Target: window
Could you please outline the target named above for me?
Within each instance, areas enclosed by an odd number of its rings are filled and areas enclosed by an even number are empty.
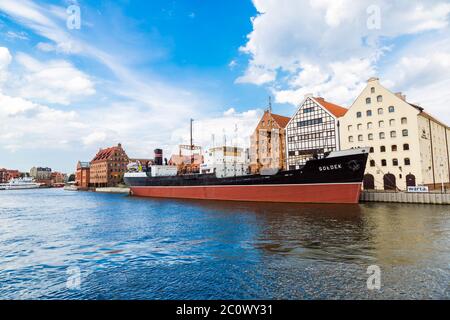
[[[368,122],[367,125],[367,129],[372,129],[373,127],[373,123],[372,122]]]
[[[387,161],[384,159],[382,159],[381,162],[382,166],[387,166]]]
[[[371,110],[367,110],[366,113],[367,116],[372,116],[372,111]]]
[[[407,137],[408,135],[408,131],[409,130],[405,129],[403,130],[402,131],[402,136]]]
[[[383,114],[383,108],[379,108],[378,110],[378,114],[381,115]]]
[[[348,139],[349,142],[353,142],[353,136],[349,136]]]
[[[384,121],[382,120],[380,121],[379,122],[379,128],[383,128],[384,126]]]
[[[408,118],[404,117],[402,118],[401,119],[401,124],[403,125],[407,124],[407,119]]]
[[[410,165],[410,159],[409,158],[405,158],[404,160],[404,164],[408,166]]]
[[[395,157],[392,161],[393,166],[398,166],[398,159],[395,159]]]
[[[373,153],[374,153],[374,148],[372,147],[370,147],[370,151],[368,152]]]
[[[370,104],[371,102],[371,98],[366,98],[366,104]]]
[[[375,88],[373,87],[371,87],[371,92],[372,94],[375,93]]]
[[[314,111],[314,107],[309,107],[311,108],[305,108],[303,109],[303,113],[310,113]]]
[[[389,112],[390,113],[396,112],[395,111],[395,107],[393,106],[391,106],[388,108]]]
[[[362,124],[358,124],[357,126],[357,130],[361,130],[362,128]]]
[[[381,146],[380,148],[380,152],[386,152],[386,147],[385,146]]]
[[[397,150],[397,145],[392,145],[391,147],[391,151],[396,152]]]
[[[358,117],[356,118],[361,118],[362,117],[362,113],[361,112],[357,112],[356,116]]]
[[[322,118],[315,118],[317,119],[305,120],[298,122],[298,126],[300,127],[309,126],[313,125],[320,124],[323,122]]]
[[[363,135],[358,135],[358,141],[363,141]]]
[[[410,150],[409,149],[409,144],[404,144],[403,146],[403,150],[406,151]]]
[[[373,134],[371,133],[369,134],[368,135],[368,140],[373,140]]]
[[[370,160],[370,165],[371,167],[375,167],[375,160]]]
[[[391,131],[390,134],[391,139],[392,138],[396,138],[396,131]]]
[[[378,96],[377,97],[377,102],[382,102],[383,101],[383,97],[380,95]]]
[[[389,124],[391,127],[394,126],[395,126],[395,119],[390,119]]]
[[[381,139],[385,139],[385,133],[384,132],[380,132],[379,134],[379,138]]]
[[[352,129],[352,125],[349,125],[348,127],[348,131],[351,131]]]

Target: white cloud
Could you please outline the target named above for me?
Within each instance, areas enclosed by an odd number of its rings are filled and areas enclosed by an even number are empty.
[[[432,89],[441,87],[440,82],[449,80],[448,64],[449,44],[449,24],[450,2],[442,0],[389,1],[385,0],[374,1],[370,0],[355,1],[347,0],[252,0],[259,14],[252,19],[253,29],[248,36],[248,41],[240,50],[249,56],[248,69],[235,82],[269,86],[278,102],[297,104],[301,101],[306,93],[320,94],[334,102],[348,106],[357,96],[369,77],[379,74],[383,81],[392,84],[397,90],[408,91],[411,96],[426,96],[441,97],[432,101],[444,101],[445,93]],[[368,28],[367,23],[372,13],[366,9],[374,5],[380,9],[380,29]],[[408,41],[397,41],[399,37],[409,35]],[[436,46],[436,42],[444,42],[445,46]],[[439,106],[427,106],[438,110],[443,109]],[[401,47],[408,47],[400,55]],[[421,95],[413,93],[421,91]]]
[[[2,84],[6,79],[8,75],[8,68],[12,60],[12,57],[10,53],[8,48],[4,47],[0,47],[0,88]]]
[[[97,144],[97,145],[102,143],[106,140],[107,136],[108,135],[104,132],[94,132],[82,138],[84,144],[87,145]]]
[[[69,105],[70,103],[95,94],[94,84],[87,75],[80,71],[67,61],[61,60],[54,60],[43,62],[37,60],[26,54],[21,53],[16,56],[17,61],[23,68],[23,76],[20,76],[19,83],[14,85],[21,87],[18,91],[19,95],[26,98],[36,99],[50,103],[56,103],[64,105]]]

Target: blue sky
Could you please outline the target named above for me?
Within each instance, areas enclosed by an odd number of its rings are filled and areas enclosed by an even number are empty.
[[[0,166],[28,171],[34,165],[50,166],[56,170],[73,171],[77,160],[90,160],[98,149],[121,142],[131,157],[151,157],[153,148],[163,147],[166,153],[175,152],[177,144],[186,142],[190,117],[195,118],[196,141],[205,146],[211,143],[212,135],[220,142],[225,134],[231,142],[235,136],[234,129],[238,126],[237,144],[248,145],[248,137],[267,103],[268,95],[273,96],[275,112],[290,116],[306,93],[320,94],[331,101],[348,107],[363,88],[368,76],[379,76],[384,84],[392,90],[405,92],[412,102],[417,102],[446,122],[450,122],[448,109],[450,77],[449,2],[441,0],[421,1],[360,1],[356,6],[353,1],[308,0],[174,1],[162,0],[140,1],[57,1],[1,0],[0,8]],[[66,25],[69,15],[65,10],[71,5],[79,6],[81,14],[81,30],[71,30]],[[368,27],[374,7],[379,10],[375,27]]]

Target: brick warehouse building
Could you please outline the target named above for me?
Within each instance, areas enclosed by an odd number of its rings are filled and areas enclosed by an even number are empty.
[[[20,176],[20,172],[17,170],[12,170],[1,168],[0,171],[0,183],[6,183],[10,181],[12,179],[21,177]]]
[[[90,163],[88,162],[83,162],[79,161],[77,165],[76,176],[76,184],[79,188],[84,189],[85,189],[89,188],[90,180]]]
[[[265,111],[251,137],[250,152],[250,171],[254,174],[259,173],[261,169],[275,168],[278,169],[285,169],[285,149],[285,130],[286,126],[290,120],[290,118],[275,114],[273,114],[270,109]]]
[[[129,158],[120,143],[116,146],[105,149],[101,149],[92,160],[90,166],[90,180],[89,187],[111,187],[116,186],[123,181],[123,176],[126,171],[127,166],[129,162]]]

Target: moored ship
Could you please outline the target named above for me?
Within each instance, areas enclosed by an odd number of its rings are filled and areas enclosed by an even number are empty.
[[[32,178],[28,178],[24,177],[26,178],[21,178],[13,179],[11,180],[7,183],[0,184],[0,190],[14,190],[33,189],[40,188],[40,184],[35,182],[34,182]]]
[[[303,166],[296,170],[275,172],[267,175],[262,174],[225,177],[217,177],[216,173],[200,174],[179,174],[174,166],[150,166],[146,172],[130,172],[125,174],[124,181],[130,187],[132,195],[143,197],[240,201],[272,202],[307,203],[358,203],[365,169],[368,156],[369,148],[360,148],[351,150],[335,151],[320,159],[311,159]]]

